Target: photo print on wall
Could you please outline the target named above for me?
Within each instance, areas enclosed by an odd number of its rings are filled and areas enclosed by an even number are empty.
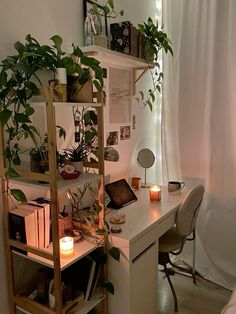
[[[107,132],[107,138],[106,143],[107,141],[107,146],[111,146],[119,144],[118,143],[118,131],[114,131],[110,132]]]
[[[130,139],[131,132],[130,130],[130,126],[121,126],[120,129],[120,140],[125,140]]]

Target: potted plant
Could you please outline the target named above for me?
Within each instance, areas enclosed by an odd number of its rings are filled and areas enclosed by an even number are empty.
[[[86,157],[86,149],[84,143],[80,144],[76,147],[72,146],[69,148],[67,148],[64,150],[65,154],[65,163],[68,164],[69,164],[74,167],[74,170],[79,172],[82,173],[83,173],[83,161]]]
[[[35,138],[37,134],[37,130],[32,123],[31,118],[34,112],[34,108],[29,102],[30,98],[38,93],[38,89],[35,82],[37,82],[42,85],[38,75],[43,69],[47,69],[53,72],[55,67],[54,60],[51,54],[53,48],[43,45],[42,47],[31,35],[27,35],[24,43],[17,41],[14,46],[16,53],[2,60],[0,67],[0,100],[1,106],[0,123],[5,129],[7,135],[4,156],[7,162],[7,170],[5,173],[6,178],[13,177],[19,177],[19,175],[13,167],[21,165],[20,152],[20,148],[18,143],[21,138],[26,138],[30,137],[35,142]],[[10,194],[18,200],[22,201],[26,200],[24,193],[20,190],[16,189],[10,189]]]
[[[58,40],[58,35],[52,37],[55,44],[53,47],[46,45],[40,45],[38,41],[29,34],[25,39],[25,43],[16,42],[14,46],[17,52],[14,55],[6,57],[0,64],[0,102],[1,106],[0,123],[5,128],[7,136],[5,148],[4,152],[4,156],[7,162],[7,170],[4,175],[8,178],[13,177],[20,177],[14,166],[21,165],[19,141],[22,138],[31,138],[37,146],[36,139],[38,131],[34,126],[31,120],[34,110],[33,106],[29,102],[32,96],[38,94],[38,88],[35,82],[42,86],[39,76],[40,72],[46,69],[54,73],[59,63],[64,63],[69,74],[77,73],[79,77],[84,75],[83,67],[68,56],[63,56],[64,53],[60,48],[62,41]],[[103,85],[102,70],[97,59],[86,57],[78,47],[74,47],[74,52],[76,56],[80,58],[81,63],[84,67],[91,68],[94,73],[93,82],[97,89],[101,90]],[[9,189],[11,195],[22,202],[26,200],[24,193],[20,190],[16,189]]]
[[[79,47],[72,44],[73,50],[72,54],[70,56],[66,55],[62,48],[63,39],[58,35],[54,35],[51,39],[54,44],[55,51],[52,52],[56,64],[55,77],[58,81],[64,85],[67,84],[67,95],[68,101],[77,102],[92,102],[93,98],[92,91],[93,93],[93,84],[97,90],[101,91],[103,87],[103,71],[99,64],[100,62],[96,59],[91,57],[87,57],[82,51]],[[65,77],[67,74],[67,80]]]
[[[31,171],[42,173],[49,170],[48,167],[49,166],[48,161],[48,148],[47,143],[48,145],[48,141],[47,132],[44,136],[43,141],[40,132],[38,132],[38,136],[37,138],[36,136],[35,147],[30,150],[30,167]],[[56,157],[58,169],[64,165],[65,159],[65,155],[60,153],[57,150],[57,155]],[[66,135],[66,132],[64,128],[60,126],[56,126],[57,128],[56,134],[57,133],[59,137],[60,138],[61,138],[65,139]],[[39,139],[40,143],[38,143],[38,137]]]
[[[143,38],[144,44],[144,58],[148,64],[151,75],[152,81],[152,88],[149,89],[146,96],[144,94],[141,90],[139,93],[139,97],[135,97],[137,101],[149,106],[150,110],[152,110],[153,104],[155,100],[155,93],[161,91],[161,86],[163,77],[163,73],[160,69],[160,65],[158,61],[160,56],[160,51],[164,50],[165,54],[170,53],[173,55],[173,52],[171,42],[167,35],[163,30],[163,28],[159,28],[158,22],[157,20],[155,24],[152,19],[149,17],[147,21],[140,24],[138,24],[138,31]]]

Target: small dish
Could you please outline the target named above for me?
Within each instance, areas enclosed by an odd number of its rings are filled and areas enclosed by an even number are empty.
[[[65,181],[66,180],[74,179],[78,177],[79,177],[79,176],[81,173],[77,171],[75,171],[72,173],[66,173],[64,170],[61,174],[61,175]]]

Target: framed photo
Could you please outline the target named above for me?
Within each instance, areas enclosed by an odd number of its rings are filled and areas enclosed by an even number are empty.
[[[97,6],[98,8],[101,12],[101,14],[98,14],[103,18],[102,23],[102,27],[105,32],[102,32],[107,36],[108,36],[108,32],[107,17],[107,13],[104,11],[103,6],[99,5],[97,2],[90,0],[83,0],[83,4],[84,20],[85,20],[89,11],[93,11],[93,6]],[[97,15],[96,12],[95,15]]]

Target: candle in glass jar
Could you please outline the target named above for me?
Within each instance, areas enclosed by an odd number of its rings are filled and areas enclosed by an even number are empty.
[[[154,186],[149,189],[150,201],[156,202],[161,200],[161,190],[159,186],[156,185]]]
[[[73,237],[64,237],[60,239],[60,253],[63,258],[71,258],[74,254],[74,242]]]

